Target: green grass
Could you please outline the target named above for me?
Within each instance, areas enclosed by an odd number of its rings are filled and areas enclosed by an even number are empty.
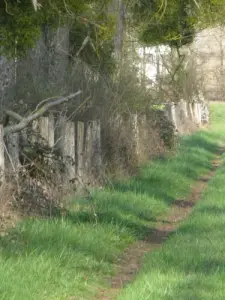
[[[115,183],[113,187],[107,187],[101,192],[94,191],[89,199],[74,199],[70,213],[65,217],[58,217],[51,219],[40,219],[24,220],[6,236],[0,238],[0,300],[21,300],[68,299],[72,296],[82,299],[91,299],[99,288],[106,286],[104,277],[114,273],[116,259],[130,243],[143,237],[153,227],[156,216],[166,213],[169,206],[175,199],[183,197],[190,191],[190,187],[198,176],[210,170],[210,161],[215,155],[218,145],[225,140],[220,124],[225,113],[225,105],[213,106],[212,116],[214,121],[210,130],[202,130],[193,135],[182,138],[177,154],[171,158],[155,160],[147,165],[141,167],[139,176]],[[187,281],[177,283],[176,279],[182,277],[182,267],[179,273],[173,268],[167,273],[167,259],[173,267],[172,252],[168,257],[166,253],[160,258],[159,254],[155,253],[156,259],[152,270],[151,263],[146,259],[146,267],[140,275],[135,286],[127,289],[121,297],[121,299],[131,298],[140,299],[139,294],[145,293],[147,287],[152,285],[152,281],[147,278],[153,278],[155,291],[160,289],[164,294],[166,290],[162,289],[168,282],[168,290],[175,284],[181,287]],[[185,255],[179,252],[179,241],[175,247],[180,257]],[[195,281],[190,272],[189,276],[190,282]],[[148,294],[143,294],[142,299],[148,299]],[[216,264],[214,260],[214,265],[210,262],[211,268]],[[157,295],[156,297],[150,299],[161,299]],[[183,250],[188,254],[187,247]],[[200,255],[197,249],[195,255]],[[192,235],[188,232],[190,240]],[[200,278],[198,273],[196,280]]]
[[[214,178],[210,181],[208,186],[202,197],[202,201],[196,205],[190,218],[184,222],[176,234],[169,239],[160,250],[150,253],[144,258],[142,268],[135,281],[122,291],[118,299],[124,300],[129,299],[148,300],[220,300],[225,299],[225,240],[224,236],[225,220],[225,165],[223,164],[218,170]],[[219,119],[222,119],[224,110],[218,114]],[[217,132],[225,129],[221,124],[219,131],[217,126]],[[225,154],[222,159],[225,161]]]

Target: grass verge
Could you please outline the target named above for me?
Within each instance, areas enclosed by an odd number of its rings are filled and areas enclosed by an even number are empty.
[[[134,283],[130,285],[122,291],[118,298],[122,300],[149,300],[172,300],[176,299],[183,300],[188,300],[192,299],[199,300],[221,300],[225,298],[225,262],[224,258],[225,248],[224,230],[225,226],[225,165],[223,164],[217,171],[215,176],[211,179],[205,192],[202,196],[202,200],[195,206],[190,218],[184,222],[176,234],[169,239],[160,250],[147,254],[143,261],[142,268]],[[223,117],[224,107],[216,105],[213,109],[217,111],[217,126],[215,123],[216,133],[224,132],[224,126],[219,125],[219,119]],[[222,161],[225,162],[225,154]]]
[[[213,122],[210,130],[202,130],[193,135],[182,138],[177,154],[172,158],[156,160],[140,168],[139,176],[120,182],[116,182],[112,188],[106,188],[100,192],[94,192],[86,199],[74,200],[70,214],[64,217],[49,219],[31,219],[22,221],[16,228],[8,232],[6,236],[0,238],[0,300],[15,300],[91,299],[98,289],[105,286],[104,277],[111,274],[115,271],[115,260],[133,240],[142,238],[153,227],[156,216],[166,213],[169,206],[175,199],[183,197],[190,191],[190,187],[197,178],[210,170],[210,161],[216,152],[218,145],[225,140],[220,124],[225,113],[225,106],[219,105],[213,107],[212,114]],[[137,299],[131,290],[131,297],[128,290],[121,297]],[[143,271],[144,276],[148,273]]]

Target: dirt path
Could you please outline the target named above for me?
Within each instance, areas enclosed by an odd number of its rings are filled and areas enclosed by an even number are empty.
[[[216,157],[212,162],[212,170],[205,176],[198,179],[192,188],[190,194],[184,199],[178,199],[172,204],[166,216],[160,217],[156,220],[155,228],[144,241],[137,241],[126,250],[122,258],[118,259],[118,274],[109,279],[111,287],[106,290],[100,291],[95,299],[102,300],[110,300],[115,299],[121,289],[128,283],[132,282],[135,278],[136,274],[140,268],[142,259],[145,254],[157,248],[162,247],[163,242],[168,238],[170,234],[174,232],[178,229],[180,222],[187,218],[191,212],[193,207],[200,199],[202,193],[205,189],[209,180],[214,176],[216,170],[221,164],[221,156],[225,149],[221,147],[218,151]]]

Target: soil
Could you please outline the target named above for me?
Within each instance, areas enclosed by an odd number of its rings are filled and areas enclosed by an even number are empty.
[[[185,220],[190,214],[194,205],[201,199],[201,195],[207,186],[208,181],[214,176],[216,170],[221,164],[220,157],[225,150],[224,148],[219,148],[216,159],[212,161],[212,169],[207,175],[198,179],[193,186],[189,195],[184,199],[176,199],[171,206],[166,216],[159,217],[156,221],[154,230],[150,232],[149,236],[146,236],[145,240],[136,242],[129,247],[118,261],[118,271],[116,275],[109,279],[110,284],[110,288],[100,291],[95,299],[104,300],[110,300],[115,299],[121,289],[129,283],[133,281],[141,266],[142,259],[145,254],[150,252],[157,248],[160,248],[169,237],[173,233],[179,228],[181,221]]]

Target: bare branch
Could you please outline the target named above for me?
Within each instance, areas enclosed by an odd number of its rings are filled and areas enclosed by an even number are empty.
[[[173,81],[177,72],[178,72],[181,67],[183,62],[185,58],[184,54],[183,56],[180,56],[180,60],[178,65],[177,65],[173,74],[171,80],[169,84],[171,84]]]
[[[200,8],[200,6],[198,2],[196,1],[198,0],[193,0],[198,9]]]
[[[32,3],[35,11],[37,11],[37,0],[32,0]]]
[[[9,111],[8,112],[11,116],[20,121],[18,124],[5,127],[4,130],[4,136],[5,136],[11,133],[18,132],[22,130],[27,127],[30,123],[40,117],[52,107],[66,102],[81,94],[83,92],[79,91],[75,93],[70,95],[67,97],[62,97],[53,101],[49,102],[45,104],[40,108],[30,115],[26,117],[23,118],[21,117],[17,114],[13,112]]]
[[[37,0],[31,0],[35,11],[36,11],[41,8],[42,5],[40,3],[39,4]]]
[[[53,100],[60,97],[58,96],[53,96],[55,97],[51,97],[43,100],[39,103],[38,104],[35,109],[34,112],[35,112],[39,109],[41,109],[39,108],[45,104],[45,103],[51,101],[49,100]]]
[[[4,0],[5,4],[5,8],[6,12],[7,13],[10,15],[14,15],[12,13],[8,11],[8,4],[6,0]]]
[[[22,121],[23,117],[16,113],[10,110],[3,110],[5,114],[19,121]]]

